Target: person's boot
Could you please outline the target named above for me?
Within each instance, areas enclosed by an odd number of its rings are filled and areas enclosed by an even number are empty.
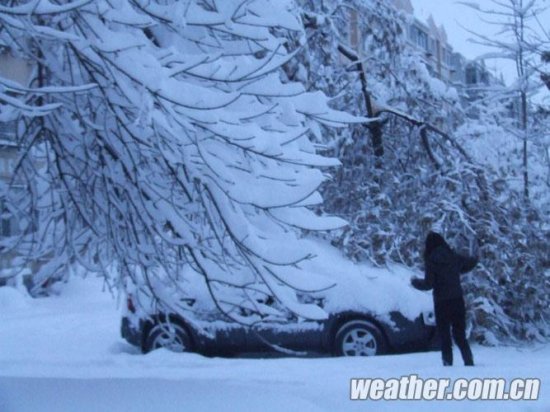
[[[461,348],[463,360],[465,366],[474,366],[474,364],[473,355],[469,346],[466,341],[466,344]]]
[[[450,350],[447,349],[449,348],[445,348],[442,352],[442,356],[443,366],[452,366],[453,364],[453,356],[452,349]]]

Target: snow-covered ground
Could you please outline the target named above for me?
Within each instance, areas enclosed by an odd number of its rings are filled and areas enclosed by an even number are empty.
[[[206,410],[267,411],[412,410],[505,410],[550,411],[550,347],[508,348],[489,348],[473,346],[477,366],[473,368],[458,366],[442,368],[438,352],[382,356],[374,358],[276,358],[266,359],[234,358],[230,359],[208,358],[193,354],[173,354],[162,350],[143,356],[119,337],[119,313],[115,299],[103,292],[101,283],[98,279],[75,280],[66,285],[61,295],[32,301],[14,289],[0,287],[0,412],[42,411],[46,412],[87,411],[185,411]],[[536,377],[542,379],[539,401],[506,402],[471,401],[391,401],[349,401],[350,377],[398,377],[411,374],[427,377],[503,377],[509,379],[520,377]]]

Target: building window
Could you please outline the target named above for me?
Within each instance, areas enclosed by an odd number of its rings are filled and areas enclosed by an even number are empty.
[[[417,44],[425,50],[428,51],[428,38],[427,34],[421,31],[418,31]]]
[[[446,66],[451,67],[453,66],[453,63],[452,54],[450,50],[446,48],[444,48],[443,51],[443,61]]]
[[[413,25],[411,28],[411,38],[412,42],[418,46],[426,51],[429,51],[428,46],[428,34],[423,31],[416,26]]]
[[[19,235],[22,233],[21,224],[23,224],[25,228],[24,230],[36,231],[38,222],[38,212],[34,212],[30,217],[29,215],[30,220],[28,220],[23,212],[17,209],[9,208],[6,203],[6,199],[0,199],[0,238]],[[24,187],[19,185],[13,185],[11,188],[15,197],[20,198],[24,193]]]
[[[0,140],[9,141],[15,141],[16,129],[16,123],[15,121],[12,121],[8,122],[0,122]]]
[[[8,210],[5,206],[3,201],[0,200],[0,238],[12,236],[14,231],[14,219],[10,215]]]
[[[429,54],[437,56],[438,44],[440,42],[438,42],[433,38],[430,37],[429,40],[428,44],[429,44],[428,52]]]
[[[477,84],[477,71],[475,67],[473,66],[467,67],[465,75],[466,84]]]

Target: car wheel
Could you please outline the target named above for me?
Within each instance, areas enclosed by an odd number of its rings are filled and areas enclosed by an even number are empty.
[[[161,322],[154,325],[150,330],[145,341],[144,352],[149,352],[160,348],[164,348],[174,352],[187,352],[192,350],[192,343],[190,334],[185,327],[174,322]]]
[[[339,328],[335,336],[335,354],[338,356],[372,356],[385,353],[387,345],[385,340],[379,329],[373,323],[363,320],[355,320],[346,323]]]

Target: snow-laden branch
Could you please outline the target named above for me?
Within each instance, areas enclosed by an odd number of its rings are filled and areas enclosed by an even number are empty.
[[[22,86],[19,83],[0,76],[0,85],[4,85],[4,90],[20,94],[32,94],[36,95],[43,94],[60,94],[81,93],[85,93],[99,86],[96,84],[89,84],[74,86],[56,86],[50,87],[48,86],[35,88],[31,88]]]
[[[66,13],[74,11],[94,2],[94,0],[77,0],[61,5],[55,4],[47,0],[31,0],[27,3],[22,5],[7,7],[0,4],[0,13],[3,13],[7,15],[19,16],[42,15],[52,15]]]
[[[20,55],[30,56],[37,67],[31,87],[25,88],[4,80],[1,86],[26,98],[44,114],[40,119],[30,113],[21,119],[18,143],[33,155],[19,167],[17,181],[25,183],[28,194],[23,201],[8,193],[7,199],[23,212],[32,213],[32,204],[41,209],[40,224],[34,230],[29,223],[19,239],[39,238],[40,242],[19,242],[21,255],[54,259],[51,265],[45,265],[36,276],[43,279],[73,261],[101,273],[123,290],[139,289],[157,306],[169,311],[190,310],[181,303],[188,282],[204,290],[204,302],[211,302],[222,314],[249,326],[267,317],[280,321],[290,316],[325,317],[319,308],[297,302],[296,290],[322,290],[327,284],[313,274],[301,274],[299,263],[314,257],[301,245],[300,230],[328,230],[346,225],[342,219],[317,216],[310,208],[322,200],[317,189],[328,177],[321,169],[338,165],[339,161],[319,155],[309,138],[318,123],[341,127],[367,120],[331,109],[324,93],[306,92],[302,85],[281,80],[281,67],[294,59],[297,52],[286,44],[301,28],[290,3],[272,0],[228,0],[215,9],[198,0],[167,6],[160,1],[118,1],[116,8],[107,0],[75,2],[56,7],[46,2],[32,2],[41,19],[29,23],[30,5],[10,8],[13,24],[0,35]],[[24,104],[13,98],[6,103],[15,106]],[[50,16],[64,11],[62,20]]]
[[[0,92],[0,103],[6,104],[20,110],[24,114],[27,116],[44,116],[63,105],[56,103],[48,104],[39,106],[35,106],[27,104],[20,100],[3,92]]]

